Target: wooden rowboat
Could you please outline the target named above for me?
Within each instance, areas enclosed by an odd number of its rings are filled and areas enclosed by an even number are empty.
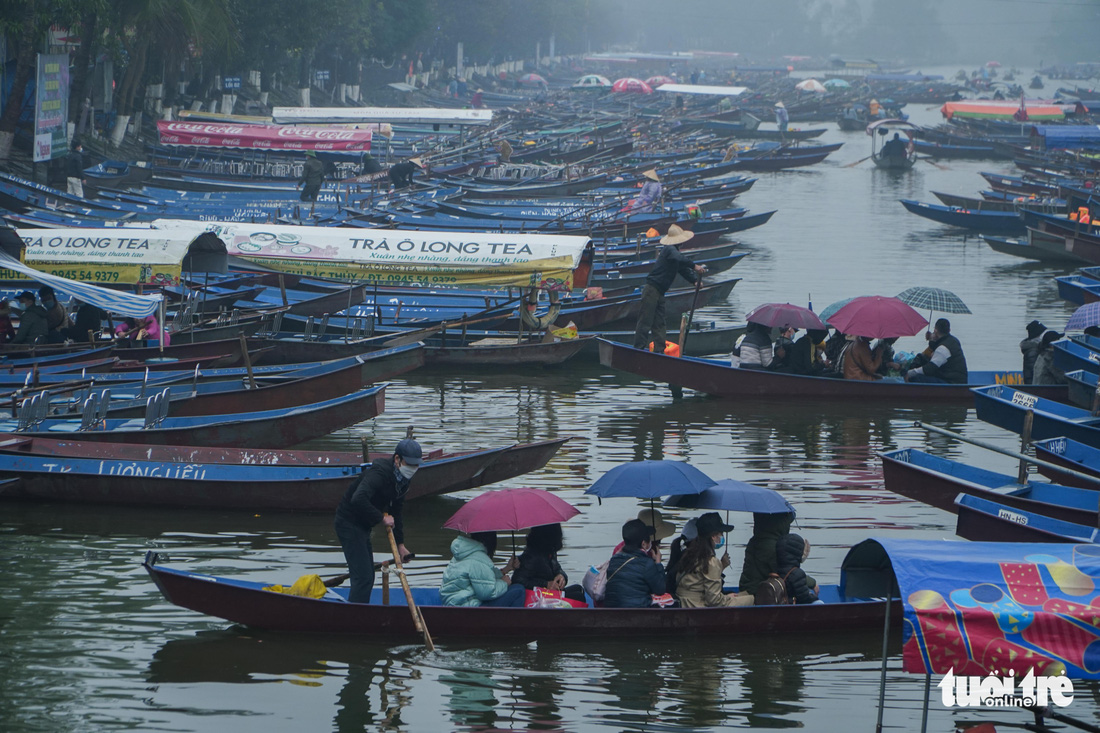
[[[723,398],[746,397],[767,397],[773,399],[871,399],[898,402],[910,401],[965,402],[972,398],[971,388],[980,385],[1023,381],[1020,372],[970,372],[971,385],[921,384],[881,380],[873,382],[788,374],[764,370],[732,367],[728,361],[688,357],[676,358],[633,348],[624,344],[599,340],[600,360],[603,365],[661,382],[665,382]],[[1065,396],[1065,387],[1060,386],[1022,386],[1018,388],[1053,397]]]
[[[111,504],[133,506],[175,506],[191,508],[284,511],[332,511],[351,481],[361,470],[362,454],[349,452],[196,447],[176,445],[160,446],[12,436],[0,441],[0,475],[23,479],[21,483],[2,487],[0,500]],[[435,450],[426,452],[424,462],[409,485],[409,500],[466,490],[513,478],[542,468],[569,437],[531,443],[450,453]],[[372,453],[370,459],[388,457],[389,453]]]
[[[442,606],[436,588],[415,588],[411,591],[425,621],[436,640],[487,636],[527,640],[543,638],[631,636],[723,636],[777,632],[788,633],[872,629],[881,629],[887,601],[879,599],[858,599],[842,597],[837,586],[821,586],[824,604],[692,609],[618,609],[602,608],[538,609]],[[166,599],[177,606],[254,628],[289,632],[350,634],[375,637],[390,643],[419,639],[401,592],[390,593],[389,605],[382,604],[382,589],[376,588],[370,604],[354,604],[347,601],[347,589],[335,588],[318,600],[262,590],[268,584],[210,576],[158,565],[157,553],[148,553],[143,565]],[[900,625],[901,603],[895,599],[890,615]]]

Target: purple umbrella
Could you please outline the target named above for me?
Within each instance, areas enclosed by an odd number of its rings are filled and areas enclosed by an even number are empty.
[[[770,327],[792,327],[800,329],[811,329],[826,330],[827,326],[822,321],[813,311],[807,308],[787,303],[766,303],[752,310],[746,317],[747,321]]]
[[[1079,331],[1092,326],[1100,325],[1100,301],[1085,304],[1077,309],[1072,315],[1066,324],[1065,330],[1070,330]]]

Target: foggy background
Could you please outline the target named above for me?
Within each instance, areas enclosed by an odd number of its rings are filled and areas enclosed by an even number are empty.
[[[1100,0],[664,0],[611,0],[620,7],[610,11],[625,43],[637,43],[639,50],[677,50],[698,49],[739,52],[750,57],[773,58],[785,55],[838,55],[848,58],[865,58],[928,65],[978,64],[995,59],[1005,64],[1028,65],[1100,60]]]

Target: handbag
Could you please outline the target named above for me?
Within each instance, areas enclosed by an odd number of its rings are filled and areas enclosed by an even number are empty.
[[[525,602],[525,608],[556,609],[565,609],[579,607],[588,607],[585,603],[566,598],[563,591],[553,590],[539,587],[526,591]]]
[[[631,561],[636,558],[631,557],[618,568],[609,578],[607,574],[610,560],[597,567],[590,567],[582,580],[582,586],[587,594],[595,601],[601,601],[605,598],[607,584],[609,580]]]

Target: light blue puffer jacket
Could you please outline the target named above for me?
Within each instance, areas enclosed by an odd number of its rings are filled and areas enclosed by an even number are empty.
[[[479,606],[484,602],[498,598],[506,592],[509,587],[487,553],[484,545],[468,537],[459,536],[451,544],[452,559],[444,570],[441,589],[441,597],[445,606]]]

